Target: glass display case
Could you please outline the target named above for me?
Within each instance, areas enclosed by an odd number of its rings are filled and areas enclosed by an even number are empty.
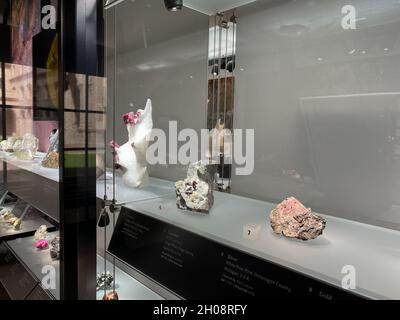
[[[131,281],[140,281],[141,298],[187,299],[226,298],[244,299],[291,298],[336,300],[345,299],[400,299],[400,266],[399,138],[400,108],[399,51],[400,3],[394,0],[359,0],[347,5],[341,1],[201,0],[167,1],[154,0],[110,1],[105,3],[105,20],[107,96],[105,151],[97,156],[104,170],[97,181],[98,214],[97,245],[98,254],[105,259],[99,269],[113,277],[114,282],[104,289],[105,293],[121,299],[132,299],[136,287]]]
[[[19,0],[0,0],[0,60],[1,98],[0,123],[2,139],[0,145],[0,300],[96,299],[96,201],[95,192],[96,170],[96,136],[104,134],[104,114],[105,104],[103,95],[105,82],[103,73],[102,42],[97,42],[102,36],[102,1]],[[87,6],[85,10],[76,10],[79,5]],[[85,45],[87,51],[81,52],[80,45]],[[83,38],[89,32],[94,38]]]

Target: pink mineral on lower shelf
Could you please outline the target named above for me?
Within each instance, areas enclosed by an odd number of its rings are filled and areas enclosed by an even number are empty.
[[[37,247],[35,248],[42,249],[49,247],[48,246],[48,241],[44,239],[37,241],[35,246]]]
[[[309,240],[314,239],[321,235],[326,225],[326,221],[320,216],[312,212],[312,210],[306,207],[299,201],[293,197],[290,197],[279,204],[276,208],[271,211],[270,217],[271,227],[276,234],[281,234],[290,238],[297,238],[303,240]]]

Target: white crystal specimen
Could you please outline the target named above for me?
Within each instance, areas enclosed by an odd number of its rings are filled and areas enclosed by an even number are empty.
[[[148,173],[146,157],[146,152],[148,147],[149,141],[153,127],[152,112],[152,103],[150,99],[148,99],[144,110],[140,109],[136,112],[131,112],[124,115],[123,118],[127,128],[129,141],[121,146],[119,146],[116,142],[112,141],[110,146],[115,147],[115,160],[117,165],[122,169],[123,173],[122,178],[124,182],[128,187],[137,188],[146,186],[148,183]]]
[[[15,156],[21,160],[32,160],[36,154],[38,149],[39,144],[39,140],[33,134],[29,133],[25,134],[21,142],[19,144],[17,141],[14,145],[14,150]]]

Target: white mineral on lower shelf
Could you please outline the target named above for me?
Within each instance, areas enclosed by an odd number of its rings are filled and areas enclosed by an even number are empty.
[[[292,197],[285,200],[274,209],[271,211],[270,218],[271,226],[275,233],[283,235],[290,238],[297,238],[303,240],[309,240],[314,239],[321,235],[326,225],[326,221],[320,216],[312,212],[310,208],[307,208],[295,198]]]

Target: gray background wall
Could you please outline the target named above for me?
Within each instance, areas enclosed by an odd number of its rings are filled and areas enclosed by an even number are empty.
[[[119,143],[125,143],[127,139],[127,132],[122,120],[122,114],[144,107],[147,98],[151,98],[153,103],[153,113],[154,127],[164,130],[168,134],[168,127],[169,121],[178,121],[178,131],[183,128],[192,128],[199,132],[206,125],[207,85],[208,33],[209,16],[186,8],[181,12],[166,12],[163,1],[157,0],[148,1],[126,1],[118,6],[117,17],[117,79],[116,96],[117,100],[116,127],[116,136]],[[175,181],[185,176],[188,166],[174,165],[157,165],[149,167],[152,176]],[[112,82],[113,60],[114,18],[112,10],[107,11],[109,59],[108,57],[109,106],[112,105],[113,90],[111,86]],[[109,112],[108,121],[108,129],[112,128],[112,118]],[[112,140],[112,133],[109,129],[108,136],[108,141]],[[134,104],[134,108],[130,108],[130,104]],[[175,154],[170,156],[176,158]]]
[[[259,1],[238,9],[236,104],[235,124],[237,128],[254,128],[256,157],[254,175],[233,178],[233,192],[255,198],[276,202],[293,195],[318,212],[400,229],[400,168],[399,163],[400,147],[399,143],[400,131],[400,76],[400,2],[393,0],[365,0],[355,1],[327,0],[311,1],[307,0],[281,1]],[[341,8],[347,4],[355,5],[357,12],[357,30],[344,30],[341,26],[342,15]]]

